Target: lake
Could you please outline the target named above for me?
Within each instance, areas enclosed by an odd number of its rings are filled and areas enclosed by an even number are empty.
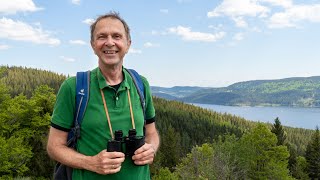
[[[207,109],[213,110],[217,112],[234,114],[234,115],[242,117],[248,120],[255,121],[274,123],[274,119],[278,116],[281,121],[282,125],[300,128],[311,129],[315,129],[317,125],[320,126],[320,108],[308,108],[286,107],[248,107],[230,106],[203,104],[192,103],[193,105],[201,107]]]

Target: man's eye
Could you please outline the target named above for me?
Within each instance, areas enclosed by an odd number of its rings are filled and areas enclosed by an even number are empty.
[[[121,37],[121,35],[114,35],[113,37],[116,39],[120,39]]]

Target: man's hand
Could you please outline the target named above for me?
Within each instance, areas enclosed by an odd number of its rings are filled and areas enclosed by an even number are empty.
[[[125,158],[125,155],[121,152],[107,152],[106,150],[102,150],[100,153],[94,156],[92,156],[91,162],[92,162],[89,166],[88,170],[95,172],[99,174],[112,174],[116,173],[120,171],[122,162],[124,162]]]
[[[155,154],[155,149],[152,144],[145,143],[144,145],[135,151],[134,156],[132,156],[132,159],[136,165],[139,165],[152,164],[154,160]]]

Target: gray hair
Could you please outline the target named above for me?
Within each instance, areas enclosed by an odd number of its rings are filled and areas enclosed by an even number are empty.
[[[121,18],[118,12],[116,12],[112,11],[108,13],[100,16],[97,18],[93,24],[92,23],[90,27],[91,33],[91,41],[92,43],[94,39],[93,34],[96,27],[96,25],[100,20],[108,18],[114,19],[118,19],[123,24],[126,34],[128,40],[131,41],[130,29],[128,25],[125,21],[125,20]]]

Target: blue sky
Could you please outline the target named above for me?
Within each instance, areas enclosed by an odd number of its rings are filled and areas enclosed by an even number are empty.
[[[236,82],[261,79],[277,79],[291,77],[297,77],[320,76],[320,0],[297,1],[285,0],[225,0],[221,1],[205,0],[166,0],[158,1],[138,0],[134,1],[124,0],[120,1],[110,0],[0,0],[0,64],[7,65],[24,66],[53,71],[59,73],[73,75],[78,71],[92,69],[97,66],[97,57],[93,54],[89,41],[90,36],[89,25],[97,16],[113,10],[118,12],[127,22],[131,28],[132,46],[124,61],[125,67],[136,69],[139,73],[147,77],[151,85],[167,87],[178,86],[191,86],[224,87]]]

